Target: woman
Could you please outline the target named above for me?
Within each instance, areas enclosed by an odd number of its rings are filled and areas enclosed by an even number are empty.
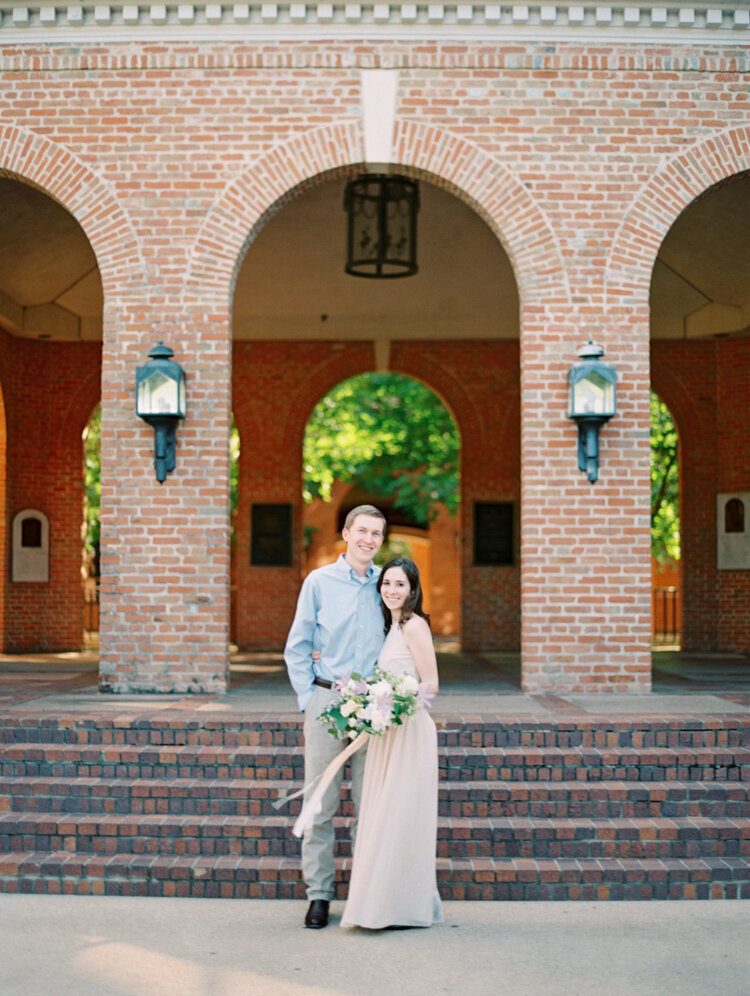
[[[372,928],[428,926],[442,920],[435,870],[438,783],[437,736],[434,722],[426,709],[419,709],[413,718],[369,741],[348,898],[340,925]],[[378,581],[387,636],[378,662],[383,669],[397,674],[407,672],[422,681],[433,695],[438,691],[437,665],[428,619],[422,609],[422,595],[418,567],[408,558],[395,558],[384,567]]]

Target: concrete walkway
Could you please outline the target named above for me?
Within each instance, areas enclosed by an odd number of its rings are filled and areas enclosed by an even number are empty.
[[[533,719],[556,719],[562,716],[621,717],[668,715],[750,714],[750,657],[730,654],[697,655],[658,651],[653,654],[653,690],[650,694],[580,695],[525,694],[520,690],[520,656],[512,652],[462,653],[459,648],[442,647],[438,652],[441,692],[434,704],[434,714],[480,714]],[[76,653],[12,655],[0,653],[0,710],[28,709],[55,712],[102,713],[153,713],[178,709],[204,713],[265,713],[298,715],[296,700],[291,690],[281,653],[233,653],[231,665],[231,690],[225,694],[194,695],[102,694],[98,692],[98,653],[92,651]]]
[[[166,996],[407,996],[511,994],[515,996],[640,996],[673,993],[683,996],[745,996],[750,976],[750,902],[543,903],[445,903],[446,922],[427,930],[367,932],[341,930],[335,922],[322,932],[303,929],[304,902],[0,895],[0,992],[5,996],[144,996],[155,993]],[[332,904],[337,920],[342,904]]]

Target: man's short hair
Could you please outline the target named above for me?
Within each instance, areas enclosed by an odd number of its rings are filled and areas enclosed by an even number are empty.
[[[383,522],[385,531],[386,518],[383,512],[372,505],[367,504],[357,506],[348,512],[344,524],[344,528],[348,530],[351,529],[357,516],[364,515],[380,518]]]

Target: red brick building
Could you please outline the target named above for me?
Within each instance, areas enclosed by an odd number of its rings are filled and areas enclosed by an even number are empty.
[[[463,440],[460,539],[461,640],[467,650],[521,648],[524,687],[529,690],[630,691],[650,688],[649,386],[670,406],[680,432],[684,648],[750,652],[750,555],[744,530],[724,530],[727,502],[750,502],[750,196],[750,12],[744,2],[487,4],[324,3],[57,4],[0,5],[0,349],[3,581],[0,620],[4,650],[71,649],[80,643],[81,433],[98,401],[102,406],[101,686],[114,691],[220,689],[227,683],[231,582],[235,589],[238,638],[244,648],[279,648],[290,622],[302,573],[301,442],[312,406],[338,382],[359,372],[388,369],[422,380],[450,407]],[[387,170],[420,180],[419,274],[399,281],[364,281],[344,274],[343,189],[352,176]],[[162,486],[153,477],[153,431],[134,414],[135,371],[159,339],[171,347],[187,375],[188,416],[178,429],[176,467]],[[600,431],[600,479],[592,486],[576,465],[577,429],[566,416],[566,372],[589,337],[603,346],[618,375],[618,414]],[[512,563],[477,564],[473,530],[477,502],[512,507]],[[254,507],[291,505],[292,541],[287,566],[261,566],[253,552]],[[48,576],[21,576],[18,530],[26,513],[48,524]],[[228,437],[232,412],[241,435],[239,506],[231,546]]]

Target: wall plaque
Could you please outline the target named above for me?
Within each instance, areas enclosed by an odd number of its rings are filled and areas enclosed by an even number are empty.
[[[253,504],[251,508],[251,557],[250,561],[252,566],[283,567],[293,566],[293,540],[292,536],[293,506],[287,503],[268,504]]]
[[[514,564],[514,507],[512,502],[474,502],[473,540],[473,564],[479,566],[489,566],[510,565]]]
[[[718,493],[716,506],[717,524],[717,566],[719,570],[750,570],[750,492]]]

